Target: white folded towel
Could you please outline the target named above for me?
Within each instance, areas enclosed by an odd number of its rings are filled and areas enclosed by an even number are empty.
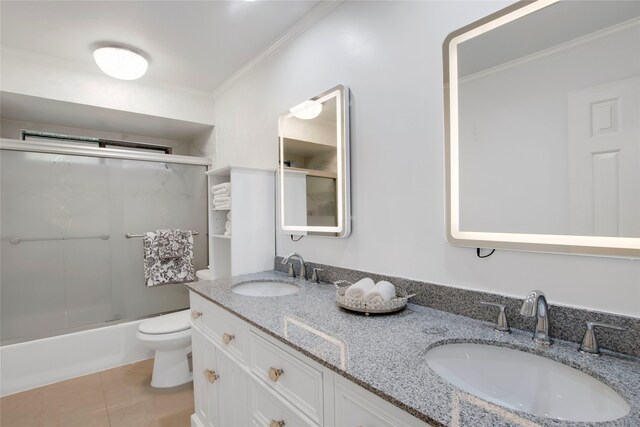
[[[230,182],[226,182],[221,184],[215,185],[211,187],[212,192],[214,192],[221,189],[230,189]]]
[[[226,196],[230,196],[230,190],[226,189],[227,190],[223,189],[224,190],[218,190],[214,192],[213,193],[214,197]]]
[[[230,192],[230,186],[218,187],[217,189],[216,186],[212,186],[210,189],[212,193],[217,194],[221,193]]]
[[[213,199],[214,203],[227,202],[231,200],[232,199],[228,196],[219,196],[221,197],[215,196]]]
[[[367,292],[374,288],[375,284],[373,280],[367,277],[360,280],[354,284],[349,287],[345,292],[345,297],[353,299],[363,299]]]
[[[380,281],[371,289],[365,294],[364,298],[367,302],[376,303],[380,303],[389,301],[396,297],[396,290],[394,285],[387,281]]]
[[[231,225],[230,221],[226,221],[225,226],[225,231],[230,231],[231,227]]]
[[[228,204],[224,205],[214,205],[213,209],[218,210],[230,210],[230,205]]]

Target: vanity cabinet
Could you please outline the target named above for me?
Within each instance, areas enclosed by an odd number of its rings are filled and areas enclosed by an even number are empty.
[[[203,427],[236,426],[247,425],[247,410],[246,406],[247,382],[246,374],[239,365],[230,358],[224,351],[220,351],[206,333],[197,327],[192,327],[192,344],[194,383],[195,413],[192,417],[192,425]]]
[[[305,356],[195,293],[191,291],[192,336],[195,412],[191,418],[191,427],[235,427],[239,426],[290,427],[358,427],[424,427],[426,424],[402,410]]]

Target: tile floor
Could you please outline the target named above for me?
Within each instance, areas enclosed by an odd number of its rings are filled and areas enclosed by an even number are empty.
[[[150,386],[153,358],[135,363],[0,398],[0,426],[5,427],[64,427],[190,427],[190,415],[194,412],[192,383],[169,389],[155,389]]]

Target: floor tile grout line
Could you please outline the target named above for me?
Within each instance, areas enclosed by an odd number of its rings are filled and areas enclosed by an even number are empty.
[[[101,393],[102,393],[105,407],[105,410],[107,414],[107,419],[110,427],[111,427],[111,423],[109,409],[107,402],[106,396],[102,379],[102,372],[99,372],[99,376]]]

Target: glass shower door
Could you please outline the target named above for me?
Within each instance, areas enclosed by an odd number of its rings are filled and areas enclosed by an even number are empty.
[[[147,288],[144,284],[142,238],[125,238],[126,233],[138,234],[163,228],[177,228],[201,232],[194,239],[195,269],[206,268],[207,253],[206,236],[207,192],[204,166],[2,150],[0,157],[0,305],[0,339],[3,344],[48,336],[105,324],[112,321],[129,320],[188,307],[188,294],[183,285],[169,285]]]

